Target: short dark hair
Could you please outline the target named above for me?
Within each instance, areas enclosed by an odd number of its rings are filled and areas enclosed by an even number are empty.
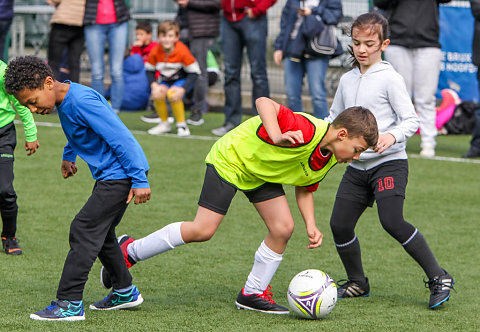
[[[152,33],[152,27],[150,23],[151,22],[145,21],[139,21],[137,24],[135,29],[138,30],[142,30],[148,33]]]
[[[332,123],[332,125],[335,129],[343,128],[347,129],[349,137],[353,138],[356,137],[363,137],[369,146],[369,147],[373,147],[377,144],[378,138],[378,128],[376,118],[371,111],[361,106],[355,106],[347,109],[338,115]]]
[[[43,89],[45,79],[49,76],[54,78],[52,70],[44,61],[37,57],[33,56],[26,56],[22,57],[18,57],[11,61],[10,62],[5,73],[5,81],[4,81],[6,93],[14,95],[21,91],[26,89],[30,90],[39,89]]]

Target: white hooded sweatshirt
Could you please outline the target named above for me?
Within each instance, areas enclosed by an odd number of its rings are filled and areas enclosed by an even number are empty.
[[[389,62],[381,61],[371,66],[363,75],[357,67],[342,76],[331,107],[329,116],[325,120],[331,122],[342,112],[349,107],[361,106],[370,110],[376,118],[380,134],[389,133],[395,137],[396,142],[381,154],[376,153],[370,148],[361,154],[359,160],[355,160],[349,165],[360,170],[368,170],[387,161],[401,159],[407,159],[406,149],[406,140],[416,132],[419,126],[419,121],[402,77],[393,68]]]

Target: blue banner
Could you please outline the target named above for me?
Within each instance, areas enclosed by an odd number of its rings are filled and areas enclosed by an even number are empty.
[[[479,92],[477,79],[476,75],[477,69],[472,63],[472,44],[474,23],[474,19],[469,6],[457,7],[445,5],[440,6],[440,36],[439,41],[442,46],[442,55],[443,55],[437,93],[437,98],[441,99],[440,90],[448,88],[456,91],[462,100],[478,101],[479,97]],[[464,2],[468,5],[470,2]]]

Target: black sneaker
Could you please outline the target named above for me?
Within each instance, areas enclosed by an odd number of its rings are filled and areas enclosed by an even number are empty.
[[[238,310],[239,309],[243,309],[248,310],[257,311],[270,314],[289,314],[289,310],[285,307],[279,305],[272,299],[271,286],[269,285],[265,291],[261,294],[257,294],[245,295],[243,287],[240,292],[235,303]]]
[[[150,123],[160,123],[161,121],[161,120],[158,115],[156,111],[155,111],[151,113],[140,117],[143,122]]]
[[[102,300],[96,303],[89,306],[90,309],[95,310],[109,310],[124,309],[134,307],[139,305],[143,303],[143,299],[141,295],[136,286],[133,286],[132,289],[126,292],[122,293],[113,290]]]
[[[2,244],[6,254],[11,255],[20,255],[22,254],[22,250],[20,246],[18,244],[15,237],[2,237]]]
[[[436,276],[425,282],[425,287],[429,288],[431,293],[430,297],[429,308],[433,309],[437,307],[443,303],[449,300],[450,296],[450,290],[453,289],[454,281],[453,277],[444,270],[445,274],[440,276]]]
[[[364,285],[350,280],[341,280],[337,282],[338,287],[337,292],[337,298],[340,299],[344,298],[361,297],[366,297],[370,295],[370,289],[368,281],[367,277]]]
[[[193,110],[191,113],[190,117],[186,120],[188,124],[198,126],[203,124],[204,123],[204,119],[202,117],[202,112],[198,110]]]
[[[476,158],[480,157],[480,149],[474,148],[476,147],[471,146],[468,152],[462,155],[462,158]]]

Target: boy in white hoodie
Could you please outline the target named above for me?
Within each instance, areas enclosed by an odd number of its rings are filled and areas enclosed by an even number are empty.
[[[347,168],[338,189],[330,223],[336,247],[346,271],[349,280],[339,285],[338,298],[368,296],[370,287],[363,270],[359,241],[354,231],[358,219],[368,206],[372,207],[375,199],[377,203],[378,214],[383,228],[400,243],[411,256],[423,269],[429,279],[426,283],[431,291],[429,308],[433,309],[449,299],[454,280],[438,263],[421,233],[403,218],[403,206],[408,176],[408,163],[406,151],[406,140],[414,134],[420,124],[402,78],[389,63],[381,59],[382,52],[388,47],[388,24],[385,18],[377,13],[373,12],[359,16],[354,22],[351,29],[352,45],[350,52],[354,56],[353,69],[342,76],[327,121],[332,121],[345,109],[352,106],[361,106],[370,109],[375,116],[379,127],[379,139],[376,147],[363,152],[358,160],[354,160]]]

